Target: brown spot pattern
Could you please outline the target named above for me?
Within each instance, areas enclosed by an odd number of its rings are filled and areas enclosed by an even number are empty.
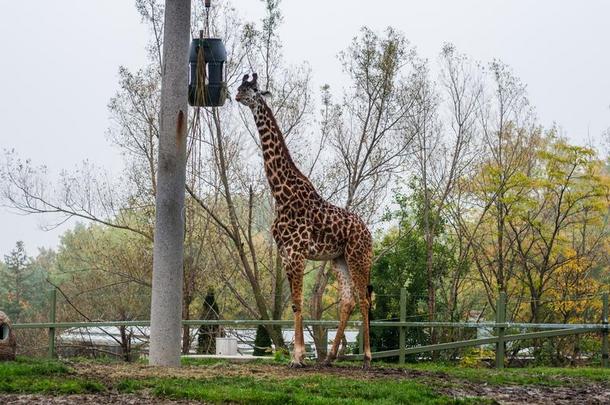
[[[282,134],[272,112],[256,87],[256,83],[244,81],[238,90],[237,100],[251,109],[261,140],[265,171],[276,205],[276,215],[271,231],[282,257],[282,261],[290,286],[293,304],[295,325],[295,348],[293,354],[293,365],[303,365],[304,345],[302,321],[302,297],[304,269],[306,260],[333,260],[333,269],[341,288],[340,321],[338,331],[327,359],[328,363],[335,359],[348,320],[357,303],[360,307],[364,326],[365,367],[369,367],[371,357],[368,319],[371,302],[368,290],[372,260],[372,237],[365,223],[356,214],[331,204],[322,198],[309,180],[297,167],[291,157]]]

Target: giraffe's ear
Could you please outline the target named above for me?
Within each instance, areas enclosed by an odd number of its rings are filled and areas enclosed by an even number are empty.
[[[260,92],[261,95],[265,97],[269,97],[271,96],[271,92],[267,91],[264,91]]]

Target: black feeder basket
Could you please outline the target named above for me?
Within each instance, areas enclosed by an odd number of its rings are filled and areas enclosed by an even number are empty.
[[[189,71],[190,69],[188,99],[190,106],[205,107],[216,107],[224,105],[228,94],[227,85],[224,76],[224,67],[227,57],[226,50],[220,38],[197,38],[192,40],[189,52]],[[198,65],[199,53],[202,50],[203,67]],[[203,80],[203,86],[198,82]]]

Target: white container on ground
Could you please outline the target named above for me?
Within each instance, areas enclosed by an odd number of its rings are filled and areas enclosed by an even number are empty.
[[[238,354],[237,349],[237,339],[233,338],[216,338],[216,355],[232,356],[236,356]]]

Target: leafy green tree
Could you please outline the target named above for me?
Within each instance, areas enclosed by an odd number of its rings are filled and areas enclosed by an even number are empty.
[[[66,232],[62,235],[56,263],[57,270],[53,274],[52,282],[58,286],[63,297],[58,308],[60,319],[68,321],[118,320],[123,321],[149,319],[151,254],[149,240],[135,233],[98,224],[83,225],[78,223],[73,229]],[[111,336],[115,343],[122,348],[122,357],[126,362],[135,359],[134,353],[141,342],[136,336],[138,332],[134,327],[119,326],[120,336]]]
[[[66,320],[131,320],[148,319],[149,315],[151,253],[149,241],[131,232],[96,224],[77,224],[72,230],[68,230],[62,235],[57,257],[57,269],[53,275],[53,282],[60,287],[62,292],[69,300],[62,315]]]
[[[534,322],[547,322],[556,319],[557,308],[545,308],[545,297],[567,298],[579,292],[582,274],[587,274],[594,267],[596,258],[601,256],[607,247],[603,244],[607,235],[606,224],[610,194],[610,183],[603,169],[603,162],[598,159],[595,151],[589,148],[571,145],[551,132],[548,138],[546,147],[538,152],[537,166],[524,181],[525,187],[530,191],[521,198],[519,208],[508,221],[514,236],[519,268],[516,277],[525,287],[530,296],[530,319]],[[591,288],[595,280],[589,280],[586,284]],[[597,292],[583,290],[584,294]]]
[[[427,286],[426,270],[426,250],[425,241],[421,234],[415,229],[404,233],[400,230],[394,229],[387,234],[377,248],[376,254],[381,254],[380,258],[374,263],[371,282],[374,289],[374,306],[372,313],[372,320],[398,320],[400,313],[400,289],[405,286],[407,293],[406,307],[409,320],[418,321],[426,321],[425,309],[427,304],[427,300],[425,295]],[[394,349],[398,348],[398,328],[371,328],[371,346],[373,352]],[[427,339],[420,330],[411,328],[408,332],[407,340],[409,345],[425,344]]]
[[[458,270],[459,265],[454,257],[453,242],[446,230],[444,219],[439,215],[427,218],[427,228],[425,223],[424,196],[418,181],[413,181],[410,187],[413,191],[408,195],[397,195],[396,199],[399,209],[388,216],[388,219],[398,219],[399,225],[386,234],[376,248],[376,261],[373,266],[371,282],[374,289],[374,308],[372,312],[372,320],[398,320],[400,315],[400,291],[403,286],[406,290],[406,307],[407,319],[411,321],[426,321],[428,317],[429,299],[428,289],[429,265],[429,241],[426,237],[428,231],[433,229],[434,237],[432,247],[433,261],[432,274],[437,284],[442,285],[447,274]],[[371,338],[373,351],[392,350],[398,347],[399,331],[395,328],[373,328]],[[409,328],[407,332],[407,346],[431,343],[431,335],[421,329]],[[447,305],[442,299],[438,301],[437,315],[441,316],[447,312]]]
[[[46,301],[46,270],[36,261],[27,256],[23,241],[18,241],[15,247],[9,254],[4,257],[4,263],[0,268],[0,307],[11,319],[15,323],[25,321],[39,314]]]

